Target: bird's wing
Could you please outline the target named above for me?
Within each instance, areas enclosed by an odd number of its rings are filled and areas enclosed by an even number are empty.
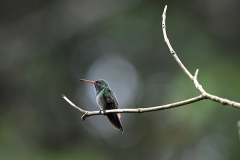
[[[112,91],[112,90],[108,88],[104,90],[103,98],[104,97],[106,101],[106,108],[107,110],[116,109],[118,108],[118,103],[116,99],[116,97]],[[123,128],[120,121],[120,113],[109,113],[111,114],[107,114],[107,117],[110,122],[115,128],[120,130],[123,134]]]
[[[107,104],[107,108],[105,109],[118,109],[118,105],[119,106],[115,95],[112,90],[108,88],[108,89],[105,90],[104,96],[106,100]],[[117,113],[117,114],[120,119],[120,116],[121,118],[120,113]]]

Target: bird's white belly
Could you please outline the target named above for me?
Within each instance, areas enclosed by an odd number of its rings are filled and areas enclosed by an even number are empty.
[[[101,99],[102,97],[99,96],[102,94],[98,94],[96,97],[96,99],[97,103],[101,110],[102,108],[103,110],[102,106],[103,106]]]

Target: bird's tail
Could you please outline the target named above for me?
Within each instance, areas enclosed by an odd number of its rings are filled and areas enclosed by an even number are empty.
[[[123,127],[122,127],[120,119],[121,115],[120,117],[120,113],[109,113],[111,114],[107,114],[107,117],[110,122],[114,127],[114,128],[120,130],[123,134],[124,132]]]

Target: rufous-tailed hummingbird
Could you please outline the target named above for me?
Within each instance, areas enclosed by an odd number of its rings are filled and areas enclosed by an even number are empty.
[[[106,110],[114,109],[118,109],[118,105],[119,106],[115,95],[111,89],[106,81],[101,79],[99,80],[94,81],[83,79],[79,79],[82,81],[90,83],[94,85],[96,93],[96,100],[101,110],[105,111]],[[123,128],[121,124],[120,117],[121,117],[120,113],[108,113],[106,115],[111,124],[115,127],[114,128],[119,130],[123,133],[124,132]]]

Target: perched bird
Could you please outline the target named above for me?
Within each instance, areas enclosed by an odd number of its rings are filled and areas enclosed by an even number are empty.
[[[118,109],[118,105],[119,106],[115,95],[111,89],[110,88],[108,84],[105,80],[98,80],[94,81],[83,79],[79,79],[82,81],[90,83],[94,85],[96,93],[96,100],[101,110],[105,111],[106,110],[114,109]],[[110,122],[114,127],[114,128],[119,130],[123,133],[124,131],[120,121],[120,117],[121,117],[120,113],[110,113],[105,115],[107,116],[107,117]]]

